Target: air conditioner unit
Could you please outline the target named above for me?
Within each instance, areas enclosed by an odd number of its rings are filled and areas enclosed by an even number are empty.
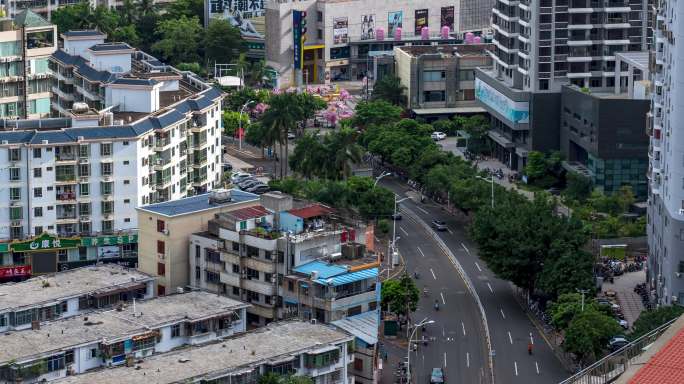
[[[82,215],[81,217],[80,215],[80,221],[82,221],[86,222],[90,221],[90,216],[86,215]]]
[[[169,231],[168,229],[164,229],[162,232],[163,234],[168,236],[169,235]]]
[[[21,221],[19,220],[13,220],[15,221],[11,221],[11,227],[21,227],[22,225]]]
[[[677,301],[678,303],[678,296],[674,295],[672,297],[672,301],[676,303]]]

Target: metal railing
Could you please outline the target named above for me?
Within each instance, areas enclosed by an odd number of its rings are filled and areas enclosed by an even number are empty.
[[[560,383],[561,384],[602,384],[612,382],[629,369],[629,368],[647,348],[651,344],[671,326],[678,318],[675,318],[652,331],[644,335],[582,370]]]

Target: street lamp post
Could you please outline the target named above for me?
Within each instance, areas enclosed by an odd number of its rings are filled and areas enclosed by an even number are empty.
[[[396,242],[397,238],[396,233],[396,226],[397,208],[398,204],[409,198],[407,197],[400,199],[402,200],[397,200],[397,196],[398,195],[394,194],[394,209],[392,219],[393,224],[392,237],[392,241],[388,243],[388,279],[389,277],[389,270],[392,266],[392,258],[396,249]]]
[[[388,172],[384,172],[379,175],[379,176],[375,178],[374,187],[377,186],[378,182],[383,178],[390,175],[392,173]]]
[[[411,379],[410,366],[410,358],[411,342],[415,333],[418,328],[435,322],[434,320],[428,320],[428,318],[424,318],[420,323],[416,324],[414,324],[414,328],[410,336],[408,341],[407,356],[407,384],[410,384]]]
[[[239,115],[239,128],[238,132],[239,138],[239,149],[242,150],[242,140],[243,136],[242,127],[242,115],[244,112],[245,108],[254,102],[253,100],[249,100],[241,107]]]
[[[481,176],[476,176],[477,178],[491,183],[491,207],[493,210],[494,206],[494,179],[492,174],[489,179]]]

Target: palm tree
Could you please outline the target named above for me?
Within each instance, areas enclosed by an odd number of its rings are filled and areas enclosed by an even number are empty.
[[[363,148],[357,142],[358,136],[358,132],[349,127],[343,127],[341,130],[330,135],[329,147],[333,156],[333,168],[337,174],[333,177],[345,179],[351,176],[353,165],[360,163],[363,155]]]
[[[286,173],[283,169],[283,163],[287,169],[288,142],[287,135],[289,131],[295,128],[301,114],[299,105],[296,101],[296,94],[290,93],[281,93],[283,94],[272,95],[268,100],[269,107],[261,118],[261,123],[266,130],[266,136],[273,139],[279,143],[281,157],[280,162],[280,178],[284,177]],[[285,146],[285,151],[283,151],[283,143]]]
[[[384,100],[395,105],[404,106],[405,102],[405,98],[404,94],[406,87],[401,84],[401,80],[396,76],[390,75],[386,75],[376,82],[373,87],[372,100]]]

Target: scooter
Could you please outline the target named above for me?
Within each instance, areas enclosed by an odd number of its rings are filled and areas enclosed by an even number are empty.
[[[437,312],[439,309],[439,305],[437,301],[436,300],[434,304],[434,308]]]

